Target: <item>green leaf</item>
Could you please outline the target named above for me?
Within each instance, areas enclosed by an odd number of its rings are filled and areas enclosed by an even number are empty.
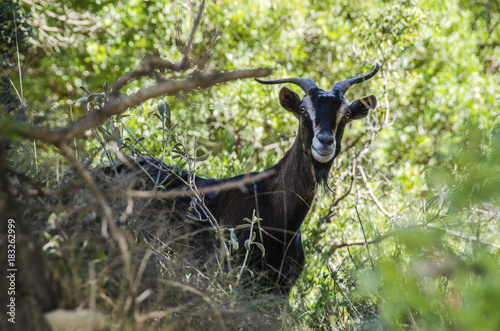
[[[197,157],[196,156],[195,161],[203,161],[207,160],[210,155],[209,153],[203,155],[199,157]]]
[[[112,151],[108,150],[105,150],[105,151],[101,153],[101,162],[104,163],[105,157],[106,155],[111,154],[112,154]]]
[[[235,233],[233,228],[231,228],[230,231],[230,240],[233,240],[237,241],[237,237]]]
[[[253,244],[257,246],[261,251],[262,253],[262,257],[266,256],[265,255],[265,249],[263,245],[261,243],[257,242],[253,242]]]
[[[242,224],[237,226],[236,225],[235,230],[239,230],[247,228],[249,228],[252,226],[249,224]]]
[[[80,85],[80,90],[81,88],[86,96],[89,96],[93,93],[90,93],[90,92],[87,88],[82,85],[81,87]]]
[[[83,97],[82,97],[75,101],[72,105],[73,105],[79,102],[87,102],[88,98],[89,97],[85,96]]]
[[[185,167],[187,163],[183,161],[184,162],[180,162],[177,169],[177,172],[180,176],[182,173],[182,171],[184,167]]]
[[[237,251],[239,247],[239,243],[236,234],[234,233],[234,229],[230,229],[230,242],[232,246],[232,251]]]

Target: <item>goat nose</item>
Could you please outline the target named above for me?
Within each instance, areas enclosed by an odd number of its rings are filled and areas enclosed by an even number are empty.
[[[332,133],[328,132],[320,132],[317,136],[317,138],[321,143],[325,145],[329,145],[333,144],[334,140],[334,136]]]

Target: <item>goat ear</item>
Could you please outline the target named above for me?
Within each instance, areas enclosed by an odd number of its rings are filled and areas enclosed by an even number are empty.
[[[353,101],[349,107],[351,114],[349,121],[366,117],[368,114],[369,109],[374,109],[377,105],[377,98],[373,95],[372,95]]]
[[[298,94],[291,90],[286,87],[282,87],[279,94],[279,100],[282,107],[287,110],[291,112],[296,116],[300,115],[299,114],[299,109],[301,102],[300,96]]]

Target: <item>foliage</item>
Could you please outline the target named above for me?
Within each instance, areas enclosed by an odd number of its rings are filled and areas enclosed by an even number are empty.
[[[186,326],[202,321],[219,328],[218,321],[199,318],[200,312],[231,304],[225,324],[251,328],[249,321],[260,313],[263,327],[278,325],[289,316],[297,329],[471,329],[496,330],[500,325],[495,309],[500,304],[499,274],[500,156],[500,77],[498,73],[500,53],[499,9],[494,0],[489,7],[478,1],[455,0],[341,1],[252,1],[208,1],[192,50],[196,70],[206,71],[267,66],[274,68],[273,77],[308,77],[325,89],[333,87],[333,82],[366,72],[378,61],[382,64],[381,73],[371,81],[352,88],[347,96],[350,100],[369,94],[377,95],[380,107],[364,121],[356,121],[346,131],[342,153],[334,164],[328,183],[331,190],[320,190],[315,205],[302,230],[307,259],[306,268],[290,299],[291,311],[281,319],[266,313],[268,298],[247,298],[236,288],[221,280],[223,273],[215,272],[211,281],[186,266],[158,255],[162,278],[171,266],[176,270],[166,277],[177,300],[155,302],[149,308],[176,307],[186,308],[175,323]],[[38,5],[29,1],[2,6],[2,13],[27,13],[37,8],[30,22],[33,28],[32,49],[22,57],[22,78],[17,67],[4,71],[18,91],[22,81],[27,122],[59,128],[88,113],[109,90],[102,86],[138,66],[145,56],[158,55],[173,62],[180,61],[198,4],[184,1],[100,1],[66,2],[45,1]],[[252,81],[237,81],[207,90],[198,90],[150,101],[104,124],[92,134],[74,141],[82,163],[110,165],[119,159],[116,150],[134,154],[151,154],[205,176],[225,177],[266,168],[276,163],[292,143],[297,124],[291,113],[280,110],[277,100],[278,87],[260,85]],[[86,220],[83,214],[62,212],[35,217],[33,209],[26,213],[40,222],[35,228],[49,236],[43,241],[47,255],[63,255],[79,266],[72,270],[54,266],[61,279],[72,274],[72,282],[65,280],[72,305],[87,305],[92,286],[82,248],[53,226]],[[56,150],[43,144],[19,141],[12,146],[11,166],[51,188],[61,187],[69,170]],[[121,91],[128,94],[163,80],[180,78],[178,73],[158,73],[130,83]],[[104,292],[106,276],[121,269],[109,266],[108,247],[94,244]],[[181,283],[204,294],[199,310],[182,306],[191,298],[178,294]],[[23,15],[18,27],[26,39],[32,31]],[[56,205],[84,205],[84,200],[67,201],[51,201]],[[0,24],[0,32],[12,41],[12,31]],[[120,282],[114,278],[115,298],[120,298]],[[144,247],[138,247],[136,266],[140,264]],[[82,245],[92,246],[98,239],[90,236]],[[104,299],[97,303],[110,310],[113,305]],[[231,318],[241,318],[241,324],[228,322]],[[17,44],[27,46],[19,33]],[[124,211],[123,201],[114,207]],[[117,307],[112,314],[119,321]],[[240,306],[233,303],[243,297]]]
[[[2,56],[1,68],[12,67],[17,60],[18,55],[27,51],[30,46],[28,39],[32,33],[32,28],[27,21],[30,15],[24,12],[20,5],[11,1],[2,2],[2,4],[0,11],[0,53]]]

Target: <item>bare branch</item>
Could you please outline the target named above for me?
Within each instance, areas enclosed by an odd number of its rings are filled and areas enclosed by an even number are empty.
[[[243,191],[247,188],[244,186],[253,183],[273,175],[274,171],[268,171],[252,175],[245,175],[240,180],[228,182],[191,191],[183,189],[176,189],[160,192],[132,190],[124,192],[106,192],[105,196],[113,198],[129,198],[150,199],[154,198],[161,199],[185,197],[189,197],[196,196],[200,194],[206,194],[213,193],[235,189],[239,189]]]
[[[167,81],[161,84],[142,89],[131,95],[118,99],[114,99],[107,102],[102,108],[75,122],[66,127],[53,130],[34,126],[32,127],[18,126],[14,128],[23,138],[35,139],[56,145],[63,145],[72,138],[82,134],[86,131],[99,125],[112,116],[121,114],[128,109],[139,105],[143,102],[149,99],[166,95],[174,95],[182,91],[192,90],[198,88],[206,88],[221,83],[246,78],[250,78],[267,76],[271,73],[271,69],[260,68],[262,69],[240,70],[220,73],[198,74],[181,81]]]
[[[205,0],[203,0],[199,7],[198,12],[193,24],[188,41],[183,52],[183,59],[178,63],[174,63],[162,59],[158,57],[146,57],[143,61],[141,67],[126,74],[117,81],[112,88],[110,95],[110,99],[114,99],[118,97],[119,90],[130,81],[145,76],[150,75],[155,69],[162,70],[168,69],[174,71],[181,71],[187,69],[191,63],[189,56],[192,46],[194,40],[194,36],[201,20],[203,13],[205,4]]]
[[[221,314],[217,307],[213,306],[212,301],[209,296],[191,286],[178,282],[167,280],[163,280],[163,283],[166,285],[178,288],[186,292],[188,292],[200,297],[201,298],[205,301],[206,301],[208,305],[212,307],[215,314],[215,316],[218,320],[220,324],[222,330],[226,330],[225,324]]]
[[[339,242],[335,242],[330,246],[328,255],[332,255],[336,250],[341,248],[355,246],[363,246],[381,242],[386,239],[394,237],[397,238],[398,234],[400,234],[411,229],[420,229],[431,228],[439,230],[444,232],[448,235],[452,236],[487,246],[497,249],[500,249],[500,245],[481,239],[472,236],[468,236],[457,231],[450,230],[445,228],[434,225],[427,224],[425,225],[418,225],[410,226],[391,231],[385,234],[378,236],[373,239],[358,239],[350,240]]]
[[[149,321],[150,320],[156,320],[172,316],[172,315],[180,313],[184,310],[188,308],[194,304],[190,301],[185,302],[187,303],[170,308],[165,308],[160,311],[153,311],[136,315],[135,318],[138,323],[145,323]]]
[[[374,202],[375,204],[379,209],[386,217],[390,218],[394,216],[394,212],[393,214],[389,214],[389,213],[382,205],[373,192],[373,191],[369,185],[368,182],[366,175],[363,170],[361,166],[358,166],[359,173],[360,173],[364,184],[366,188],[368,193]]]
[[[98,187],[89,171],[75,158],[71,150],[67,144],[63,144],[57,146],[60,150],[61,155],[63,155],[72,165],[81,178],[92,192],[95,203],[102,209],[104,221],[103,224],[108,223],[112,227],[117,228],[113,218],[112,211]],[[107,238],[107,229],[103,226],[103,235]]]
[[[363,235],[365,241],[365,245],[367,250],[368,256],[369,256],[372,267],[372,269],[375,267],[373,261],[371,253],[369,249],[368,241],[367,240],[366,235],[363,224],[361,220],[357,206],[355,206],[356,213],[360,224]]]
[[[93,194],[94,201],[101,209],[103,218],[102,227],[102,232],[104,237],[107,237],[107,227],[109,227],[111,236],[118,245],[123,259],[125,275],[129,284],[129,288],[133,298],[133,277],[131,271],[131,263],[129,250],[125,235],[115,223],[112,210],[107,203],[105,198],[95,182],[91,174],[74,156],[70,148],[67,144],[57,145],[62,155],[71,163],[79,175]]]
[[[150,75],[155,69],[160,70],[164,70],[181,71],[186,69],[187,63],[183,62],[177,63],[173,63],[169,61],[162,59],[158,57],[146,57],[143,61],[141,67],[126,74],[116,81],[111,90],[110,95],[110,99],[114,99],[118,97],[119,90],[129,82],[134,79]]]
[[[352,173],[352,177],[350,185],[348,189],[343,195],[338,198],[336,198],[332,204],[333,207],[336,207],[340,202],[341,201],[349,195],[353,187],[354,183],[356,179],[356,164],[357,158],[353,158]]]
[[[341,248],[355,246],[362,246],[377,243],[391,236],[387,235],[383,235],[372,239],[357,239],[344,241],[340,242],[336,242],[331,245],[329,251],[329,255],[333,254],[336,250]]]
[[[449,235],[470,241],[476,242],[480,244],[492,247],[498,249],[500,249],[500,245],[477,238],[479,237],[468,236],[457,231],[455,231],[447,229],[437,226],[431,224],[427,224],[427,227],[430,227],[434,229],[437,229],[444,232]]]
[[[195,34],[201,20],[203,13],[205,5],[205,0],[202,0],[198,10],[197,16],[194,22],[193,21],[193,26],[191,30],[189,38],[183,53],[184,54],[184,58],[182,63],[187,63],[194,39]]]

